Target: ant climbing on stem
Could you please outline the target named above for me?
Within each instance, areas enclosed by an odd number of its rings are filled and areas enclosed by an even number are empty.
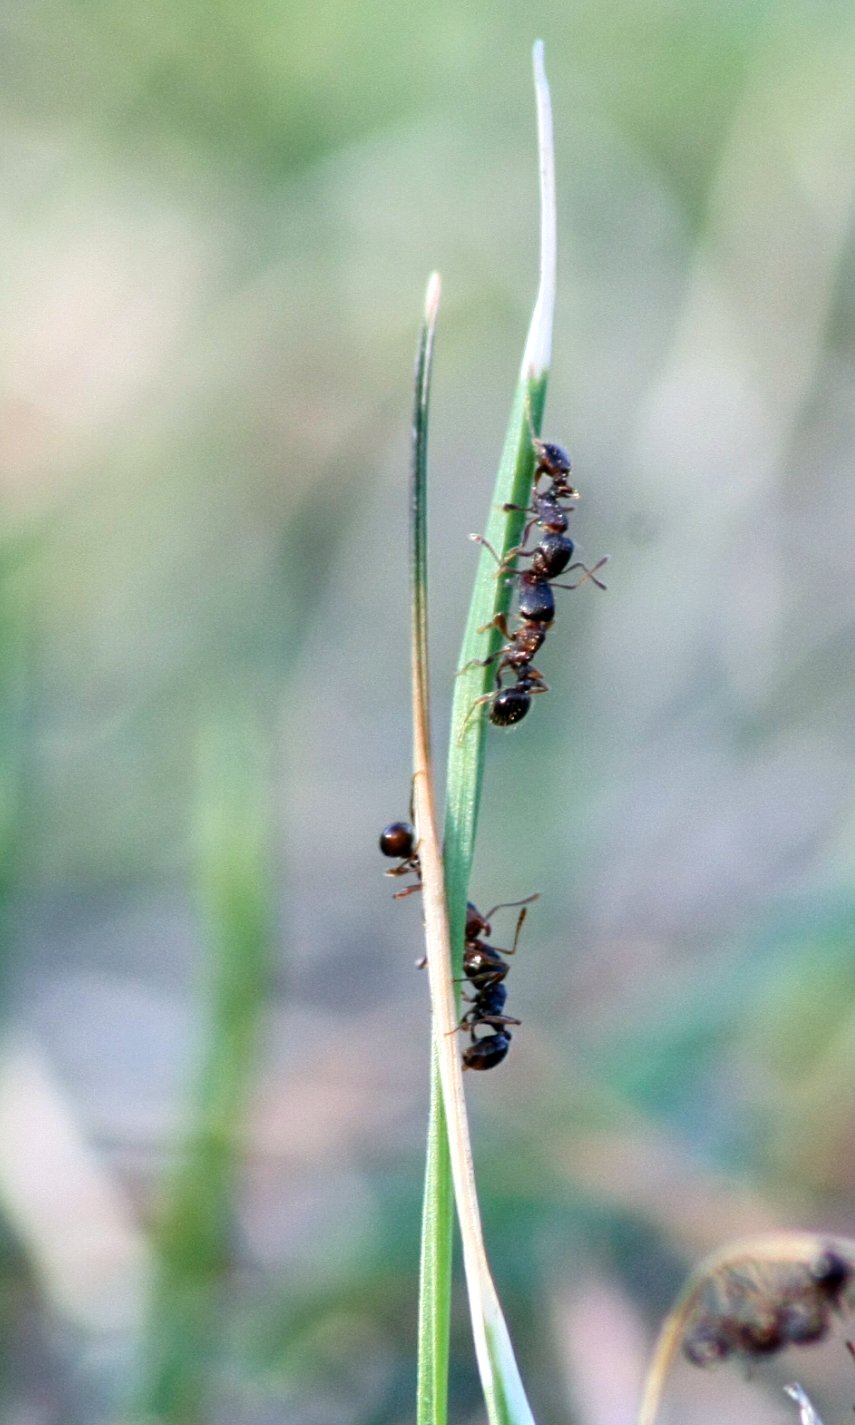
[[[417,877],[416,882],[394,893],[393,899],[402,899],[422,889],[421,867],[417,849],[416,831],[410,822],[392,822],[384,828],[379,839],[379,846],[382,853],[391,859],[399,859],[399,864],[386,870],[385,874],[393,878],[411,873]]]
[[[504,1013],[507,991],[504,982],[510,968],[503,956],[515,955],[528,904],[539,898],[537,893],[521,901],[497,904],[483,917],[472,901],[467,904],[463,965],[464,976],[475,989],[475,996],[466,997],[470,1007],[464,1014],[457,1029],[470,1033],[470,1043],[462,1054],[463,1068],[484,1071],[502,1062],[508,1053],[512,1036],[508,1025],[517,1026],[521,1021]],[[521,905],[511,948],[501,950],[488,944],[483,937],[491,934],[491,919],[496,910]],[[485,1026],[490,1032],[478,1037],[475,1030]]]
[[[529,427],[536,458],[531,505],[506,504],[503,510],[529,514],[521,542],[502,558],[484,535],[472,534],[470,538],[486,547],[498,565],[497,577],[518,581],[518,626],[511,631],[504,613],[498,614],[478,632],[498,629],[506,642],[485,658],[472,660],[460,671],[497,664],[494,690],[476,699],[466,716],[460,735],[461,742],[476,709],[487,704],[492,725],[509,727],[526,717],[533,697],[549,690],[547,683],[532,661],[542,646],[555,617],[554,589],[573,590],[589,580],[603,590],[607,587],[596,575],[608,559],[602,557],[591,569],[581,561],[572,562],[576,545],[566,532],[574,507],[561,502],[579,499],[579,492],[568,482],[571,460],[562,447],[535,437],[529,409]],[[581,568],[583,574],[574,584],[557,583],[558,575]],[[543,531],[539,539],[530,549],[525,544],[535,525]],[[516,571],[510,567],[517,558],[529,558],[528,567]],[[505,688],[503,680],[506,671],[516,674],[516,684]],[[547,489],[537,489],[542,476],[550,478]]]

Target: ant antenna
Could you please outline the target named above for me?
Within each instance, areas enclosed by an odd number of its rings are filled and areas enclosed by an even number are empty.
[[[496,911],[506,908],[513,908],[521,906],[526,906],[540,898],[541,893],[534,893],[528,897],[510,902],[498,903],[492,907],[489,911],[484,914],[483,920],[489,923]]]

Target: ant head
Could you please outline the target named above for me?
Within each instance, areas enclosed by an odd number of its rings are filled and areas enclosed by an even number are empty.
[[[467,905],[465,936],[467,941],[474,940],[482,935],[490,935],[491,927],[487,920],[482,916],[475,905],[470,901]]]
[[[572,468],[571,460],[568,454],[561,446],[534,438],[533,443],[537,457],[538,473],[543,473],[555,478],[568,475]]]

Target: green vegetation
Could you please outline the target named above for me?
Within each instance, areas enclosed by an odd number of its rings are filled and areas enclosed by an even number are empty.
[[[412,1419],[429,1025],[418,905],[390,903],[375,835],[409,800],[405,482],[413,318],[426,272],[441,267],[445,292],[431,431],[432,717],[443,741],[460,660],[460,631],[478,556],[465,535],[483,531],[533,293],[537,200],[528,49],[544,35],[556,117],[561,244],[554,359],[543,433],[569,447],[582,497],[572,534],[584,556],[610,552],[609,592],[564,594],[544,664],[551,690],[516,732],[490,734],[472,893],[481,905],[541,892],[513,965],[514,1054],[467,1089],[489,1258],[537,1421],[629,1418],[650,1340],[689,1264],[732,1237],[782,1222],[852,1234],[853,653],[851,588],[853,319],[851,148],[855,27],[849,6],[760,2],[509,7],[485,19],[459,8],[81,4],[49,0],[3,18],[4,138],[0,744],[4,1044],[0,1046],[1,1417],[119,1423],[132,1408],[166,1420],[394,1425]],[[449,1373],[453,1425],[484,1411],[462,1297],[452,1296]],[[798,1358],[799,1377],[828,1425],[852,1407],[851,1364],[832,1351]],[[672,1383],[674,1416],[691,1425],[697,1392],[725,1389],[688,1369]],[[193,827],[238,800],[202,843]],[[744,1391],[780,1380],[769,1364]]]

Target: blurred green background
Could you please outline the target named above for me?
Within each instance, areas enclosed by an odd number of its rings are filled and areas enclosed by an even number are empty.
[[[552,689],[518,732],[492,735],[473,895],[482,906],[540,891],[512,972],[509,1008],[524,1021],[504,1067],[469,1084],[488,1246],[538,1420],[628,1423],[653,1332],[691,1261],[731,1238],[780,1225],[855,1231],[855,757],[853,742],[855,11],[841,0],[627,0],[499,7],[39,0],[0,13],[2,92],[0,682],[0,913],[4,1031],[0,1056],[0,1416],[15,1425],[154,1420],[242,1425],[395,1425],[413,1418],[417,1243],[427,1092],[427,1018],[417,902],[391,903],[375,838],[409,798],[405,489],[412,355],[427,272],[444,275],[431,437],[434,711],[440,752],[475,553],[465,534],[482,528],[537,279],[537,184],[530,46],[543,36],[556,116],[561,276],[546,435],[569,446],[583,497],[574,530],[585,556],[610,552],[609,593],[562,594],[542,665]],[[671,1406],[684,1421],[792,1419],[779,1385],[797,1371],[829,1421],[850,1415],[855,1373],[838,1342],[755,1374],[676,1372]],[[483,1419],[462,1296],[452,1356],[453,1421]],[[508,945],[512,911],[493,936]]]

